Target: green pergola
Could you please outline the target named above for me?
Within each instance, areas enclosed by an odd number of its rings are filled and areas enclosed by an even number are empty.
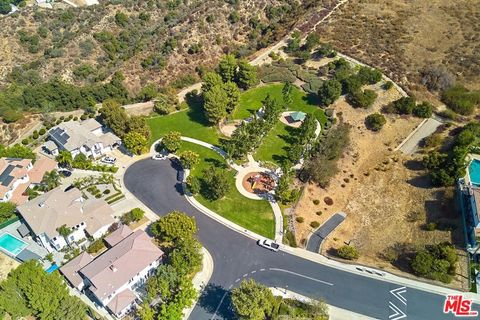
[[[305,119],[306,115],[306,113],[299,111],[297,111],[292,113],[291,112],[290,116],[295,122],[302,121]]]

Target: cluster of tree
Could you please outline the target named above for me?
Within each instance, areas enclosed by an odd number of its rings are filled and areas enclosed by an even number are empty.
[[[203,172],[202,178],[200,180],[200,184],[195,183],[200,186],[200,192],[204,198],[211,200],[217,200],[223,198],[230,190],[231,185],[230,184],[231,178],[228,173],[225,169],[220,167],[211,166],[206,169]]]
[[[252,279],[241,281],[240,286],[232,290],[232,302],[236,316],[240,319],[253,319],[257,320],[272,319],[305,319],[328,320],[328,307],[323,301],[314,301],[310,303],[306,303],[290,299],[284,299],[281,297],[274,297],[272,293],[267,287],[256,282]]]
[[[121,217],[121,222],[126,225],[130,225],[131,223],[140,221],[144,216],[145,212],[142,209],[138,208],[133,208],[133,209],[126,213]]]
[[[109,127],[121,138],[128,149],[135,154],[140,154],[145,151],[151,134],[150,129],[147,124],[144,117],[138,116],[129,116],[116,100],[109,99],[102,103],[102,107],[99,111],[105,124]]]
[[[480,103],[480,91],[471,91],[467,89],[461,85],[455,85],[443,91],[441,97],[442,101],[453,111],[462,115],[469,115],[473,114],[477,107]]]
[[[80,299],[69,295],[69,291],[61,275],[57,272],[47,274],[39,263],[33,259],[22,264],[8,274],[8,278],[0,283],[0,312],[3,318],[7,313],[12,319],[17,319],[32,316],[38,319],[57,319],[74,320],[86,318],[86,307]]]
[[[415,97],[409,97],[402,97],[394,101],[388,105],[383,108],[383,112],[391,113],[395,113],[403,115],[408,115],[412,114],[417,117],[422,118],[428,118],[432,116],[433,111],[433,107],[430,103],[424,102],[417,104]]]
[[[53,171],[45,172],[45,173],[42,179],[40,187],[40,190],[46,192],[58,187],[60,184],[60,174],[56,171],[58,170],[51,170]]]
[[[144,302],[138,310],[138,315],[142,320],[165,319],[180,319],[184,308],[191,306],[197,294],[192,284],[192,277],[201,267],[202,263],[201,246],[196,237],[196,233],[197,227],[194,219],[189,217],[184,213],[177,211],[173,211],[152,224],[151,229],[152,233],[162,245],[162,249],[168,254],[165,263],[158,267],[154,276],[149,278],[146,286],[147,292],[147,296]]]
[[[165,88],[167,89],[162,90],[155,96],[154,111],[161,115],[166,115],[179,108],[178,98],[174,89],[170,88]],[[188,101],[189,96],[186,100]]]
[[[279,179],[277,187],[275,193],[276,198],[284,204],[291,203],[298,199],[300,193],[300,189],[291,188],[293,176],[292,178],[292,171],[286,167],[282,169],[283,175]]]
[[[448,150],[438,151],[440,150],[434,150],[424,157],[423,162],[424,166],[429,170],[430,177],[433,183],[438,186],[449,186],[454,184],[457,179],[465,175],[465,158],[473,146],[477,146],[480,136],[480,122],[473,122],[464,126],[455,137],[453,143]]]
[[[168,151],[172,153],[175,153],[181,146],[181,136],[180,132],[175,131],[171,131],[165,135],[162,139],[162,146]]]
[[[350,126],[347,124],[339,124],[339,125],[329,130],[325,136],[321,137],[316,145],[312,150],[310,158],[305,163],[301,176],[302,180],[309,180],[318,184],[322,187],[327,187],[331,179],[338,171],[337,161],[341,156],[346,148],[349,144],[349,140]]]
[[[314,32],[308,34],[306,38],[304,43],[302,45],[301,33],[298,31],[294,31],[290,39],[289,40],[285,51],[295,56],[301,60],[304,61],[308,60],[311,56],[312,50],[316,48],[320,43],[320,38],[318,34]]]
[[[304,120],[298,130],[295,130],[295,135],[292,136],[292,142],[288,150],[287,156],[289,161],[292,163],[297,163],[303,157],[308,157],[309,153],[312,149],[315,142],[315,133],[317,126],[317,122],[313,114],[307,114]]]
[[[255,116],[252,122],[244,123],[236,130],[234,132],[229,140],[224,140],[223,144],[223,148],[231,158],[238,159],[245,156],[249,152],[257,148],[261,143],[264,137],[273,127],[277,123],[279,114],[283,110],[283,106],[275,99],[269,95],[262,101],[263,107],[263,115],[261,118]]]
[[[416,252],[415,256],[411,262],[410,265],[415,274],[427,278],[441,281],[445,283],[450,283],[456,271],[456,263],[458,259],[454,246],[449,241],[435,245],[428,245],[424,248]]]
[[[11,202],[0,202],[0,224],[6,221],[15,217],[17,215],[15,214],[16,208],[16,204],[15,204]]]
[[[32,149],[29,148],[21,145],[20,144],[16,144],[12,146],[7,147],[3,145],[0,144],[0,157],[15,158],[30,159],[35,160],[36,156]]]
[[[128,93],[122,83],[123,79],[122,73],[115,73],[110,82],[91,85],[80,87],[67,83],[62,80],[55,78],[47,82],[41,82],[30,84],[9,87],[0,92],[0,114],[6,122],[13,122],[21,119],[21,110],[41,112],[68,111],[79,109],[83,109],[90,113],[95,110],[95,104],[108,99],[115,99],[120,102],[124,102],[128,100]]]
[[[342,58],[331,62],[327,67],[327,72],[331,74],[331,79],[324,82],[321,86],[318,93],[320,104],[323,106],[327,106],[331,104],[339,98],[341,94],[347,94],[347,100],[355,107],[367,108],[371,106],[378,96],[373,90],[366,89],[362,91],[361,86],[375,84],[381,80],[382,76],[381,72],[378,70],[363,66],[360,67],[357,73],[355,73],[349,62]]]
[[[220,61],[216,72],[207,72],[203,78],[202,90],[204,101],[204,108],[206,116],[210,123],[217,124],[228,115],[232,114],[238,105],[240,94],[240,88],[245,90],[257,84],[258,82],[256,67],[252,66],[245,60],[238,60],[232,55],[227,55]]]
[[[118,167],[114,166],[99,164],[95,164],[92,160],[88,158],[82,153],[80,153],[73,158],[72,157],[71,153],[65,150],[61,150],[55,160],[62,166],[70,168],[76,168],[85,170],[89,170],[105,172],[112,172],[114,173],[118,171]]]

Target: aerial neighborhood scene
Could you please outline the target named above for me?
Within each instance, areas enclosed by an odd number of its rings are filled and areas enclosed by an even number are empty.
[[[480,155],[480,0],[391,0],[0,0],[0,319],[79,320],[87,319],[178,320],[236,319],[267,320],[296,319],[328,320],[373,319],[480,319]]]

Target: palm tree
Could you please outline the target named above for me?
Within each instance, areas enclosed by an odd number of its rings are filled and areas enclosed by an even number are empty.
[[[60,151],[58,156],[56,157],[56,161],[60,163],[62,165],[67,167],[71,167],[73,160],[71,153],[65,150],[61,150],[63,151]]]
[[[45,191],[49,191],[59,186],[60,184],[60,176],[56,170],[51,170],[53,171],[47,172],[45,173],[42,180],[42,184],[45,190]]]

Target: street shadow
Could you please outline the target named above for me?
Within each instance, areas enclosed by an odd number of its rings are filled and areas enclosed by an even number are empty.
[[[233,311],[231,299],[231,292],[227,290],[223,287],[219,285],[213,284],[208,284],[203,291],[198,301],[198,305],[209,313],[211,314],[216,313],[220,317],[226,319],[238,319]],[[222,300],[222,303],[219,307],[219,305]]]

